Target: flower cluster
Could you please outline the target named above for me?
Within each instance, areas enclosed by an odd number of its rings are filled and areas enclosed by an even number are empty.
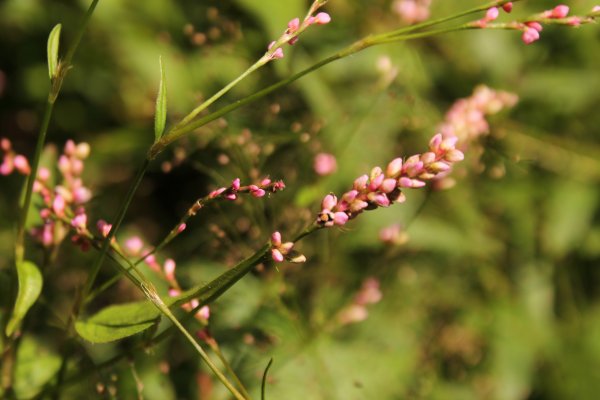
[[[361,287],[355,296],[353,302],[342,310],[338,315],[337,319],[340,324],[344,325],[352,323],[356,323],[364,321],[368,316],[368,311],[367,306],[378,303],[382,298],[382,294],[380,290],[380,285],[378,280],[374,278],[368,278],[363,282]]]
[[[241,186],[241,180],[238,178],[234,179],[229,187],[221,187],[211,192],[208,196],[209,199],[221,198],[232,201],[237,200],[239,193],[248,193],[254,197],[259,198],[264,196],[268,192],[274,193],[283,190],[285,186],[284,182],[281,180],[273,182],[270,178],[265,178],[257,185],[252,184],[247,186]]]
[[[0,138],[0,149],[3,154],[2,164],[0,164],[0,175],[8,175],[16,171],[24,175],[30,174],[31,170],[29,163],[26,157],[20,154],[18,154],[12,149],[12,145],[9,139],[5,138]]]
[[[294,250],[293,251],[294,243],[292,242],[282,242],[282,238],[280,232],[274,232],[271,236],[271,255],[273,260],[277,262],[282,262],[285,260],[295,263],[302,263],[306,261],[306,257]]]
[[[269,44],[267,52],[263,58],[266,61],[273,59],[280,59],[284,57],[282,45],[287,44],[292,45],[297,42],[300,34],[307,28],[312,25],[323,25],[329,23],[331,19],[330,15],[324,12],[320,12],[313,16],[314,13],[322,6],[326,3],[326,0],[316,0],[311,6],[307,15],[301,23],[299,18],[292,19],[288,24],[287,28],[281,36],[275,41],[273,41]]]
[[[494,27],[498,28],[518,30],[522,32],[521,39],[526,44],[530,44],[538,40],[543,29],[542,23],[551,23],[577,27],[584,23],[588,23],[592,22],[599,16],[600,6],[593,7],[590,14],[586,16],[568,16],[570,10],[567,5],[561,4],[553,8],[534,15],[530,17],[524,22],[519,22],[515,21],[507,24],[498,24]],[[473,22],[471,26],[482,28],[488,27],[488,23],[493,21],[499,17],[499,7],[492,7],[487,10],[485,17],[477,21]],[[502,5],[503,10],[509,13],[513,10],[513,2],[508,2]]]
[[[464,157],[463,153],[456,148],[457,136],[444,138],[441,134],[436,134],[429,142],[429,151],[409,157],[405,160],[401,158],[396,158],[389,163],[385,171],[378,167],[373,168],[369,175],[362,175],[354,181],[353,189],[347,192],[339,200],[335,194],[327,194],[322,201],[321,209],[316,222],[320,227],[329,227],[335,225],[343,225],[350,219],[354,218],[365,210],[370,210],[380,207],[387,207],[395,202],[402,203],[406,199],[401,189],[422,187],[429,181],[450,170],[455,162],[461,161]]]
[[[479,85],[474,89],[473,94],[469,97],[457,100],[447,112],[443,123],[438,127],[438,131],[441,132],[444,138],[453,137],[458,137],[461,143],[466,144],[489,132],[489,125],[485,116],[498,113],[505,108],[513,107],[518,102],[518,96],[509,92],[495,90],[483,85]]]
[[[412,24],[423,21],[429,18],[430,12],[431,0],[395,0],[392,4],[392,11],[398,15],[406,24]]]
[[[69,227],[65,225],[65,219],[78,232],[85,230],[87,225],[87,216],[84,206],[91,198],[91,191],[84,185],[81,177],[84,167],[84,160],[89,156],[90,147],[86,142],[77,144],[70,139],[65,145],[64,150],[58,160],[58,168],[61,178],[55,186],[51,178],[52,174],[48,168],[40,168],[34,186],[34,192],[40,195],[44,205],[40,212],[43,222],[41,227],[34,228],[33,235],[46,247],[59,244],[68,232]],[[81,245],[85,250],[90,244],[77,234],[72,237],[73,242]]]

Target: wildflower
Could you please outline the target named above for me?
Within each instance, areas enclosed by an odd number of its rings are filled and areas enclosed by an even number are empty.
[[[302,263],[306,261],[306,257],[303,255],[293,250],[294,244],[293,242],[282,242],[282,238],[280,233],[276,231],[271,236],[271,255],[272,259],[276,262],[282,262],[286,260],[293,263]]]
[[[412,24],[423,21],[429,18],[430,13],[429,9],[431,4],[431,0],[397,0],[392,3],[392,11],[396,13],[405,23]]]
[[[324,176],[332,174],[337,168],[337,162],[335,156],[331,154],[327,153],[320,153],[315,156],[313,167],[315,171],[318,175]]]

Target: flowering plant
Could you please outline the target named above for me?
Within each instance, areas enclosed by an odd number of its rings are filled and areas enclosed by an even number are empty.
[[[541,43],[554,24],[568,29],[594,23],[600,15],[599,5],[574,14],[564,3],[540,12],[517,14],[521,1],[497,0],[439,18],[433,1],[392,1],[392,14],[369,34],[323,58],[320,53],[348,9],[327,0],[314,0],[303,18],[293,17],[284,28],[272,29],[252,64],[242,52],[232,74],[227,68],[227,33],[241,42],[253,40],[233,21],[237,11],[205,7],[207,29],[186,24],[180,38],[223,65],[223,76],[232,75],[219,91],[190,105],[174,98],[172,90],[190,85],[174,73],[180,53],[158,57],[158,91],[140,103],[125,89],[119,101],[135,103],[127,111],[145,127],[154,125],[152,141],[130,135],[107,146],[99,137],[68,139],[57,148],[52,121],[71,121],[78,113],[59,110],[64,90],[69,96],[69,77],[82,79],[75,56],[80,46],[85,53],[88,24],[93,31],[96,14],[108,24],[119,11],[103,11],[97,0],[92,1],[66,52],[61,48],[61,23],[52,28],[47,44],[48,95],[34,150],[15,135],[1,139],[1,173],[9,186],[24,179],[23,196],[12,196],[20,211],[10,224],[17,227],[0,275],[2,344],[1,393],[5,398],[69,398],[97,393],[99,397],[177,398],[183,392],[186,363],[193,363],[195,391],[200,398],[269,398],[294,398],[289,387],[272,382],[265,356],[279,339],[300,332],[299,344],[315,341],[313,352],[335,349],[318,341],[348,334],[355,328],[388,320],[377,316],[392,287],[408,288],[422,273],[407,261],[448,245],[454,255],[470,256],[489,264],[488,254],[501,254],[499,241],[474,233],[462,235],[451,229],[470,219],[487,226],[484,217],[469,212],[488,192],[463,193],[487,169],[496,180],[506,175],[506,161],[497,155],[514,150],[515,127],[506,124],[496,135],[488,119],[517,106],[519,90],[498,90],[479,84],[470,95],[463,90],[442,119],[423,93],[435,89],[417,78],[421,69],[400,61],[397,44],[421,39],[441,54],[460,54],[460,48],[445,49],[439,38],[461,31],[505,30],[520,32],[510,46],[522,53]],[[458,361],[458,374],[481,364],[487,342],[452,316],[446,324],[442,293],[430,309],[443,315],[437,350],[423,345],[423,359],[413,355],[414,371],[432,372],[429,359],[439,352],[442,363]],[[366,70],[376,82],[375,90],[390,97],[394,108],[411,107],[400,116],[376,114],[387,107],[366,105],[342,75],[318,80],[319,75],[372,47],[378,49],[376,68]],[[353,377],[356,371],[338,374],[332,356],[324,360],[315,355],[323,398],[350,397],[344,377]],[[26,385],[27,350],[44,355],[34,384]],[[430,201],[446,225],[420,225]],[[539,162],[547,170],[568,168],[547,150]],[[418,380],[402,389],[410,397],[428,393],[426,384]],[[376,378],[369,378],[369,396],[397,397],[393,389],[380,394]],[[481,214],[497,215],[506,203],[488,200]],[[475,282],[491,292],[498,289],[492,274]],[[581,210],[593,210],[594,195],[583,191]],[[151,385],[170,375],[169,394]],[[0,97],[12,76],[0,70]],[[254,8],[242,1],[248,9],[269,16],[276,6]],[[286,97],[277,90],[294,84],[301,88]],[[162,38],[167,49],[179,48],[171,34]],[[337,106],[336,96],[348,98],[352,111]],[[207,180],[194,185],[185,168]],[[114,199],[111,188],[123,185],[127,191]],[[129,170],[128,157],[140,161],[135,174]],[[237,119],[251,104],[262,110]],[[249,363],[238,343],[253,349]],[[421,58],[408,52],[404,56],[421,66]],[[374,234],[371,220],[379,222],[380,240]],[[167,198],[158,210],[153,204],[163,194]],[[362,133],[363,123],[381,132]],[[324,382],[330,371],[337,386]],[[381,336],[382,354],[390,343]],[[207,88],[215,84],[210,77],[203,82]],[[494,390],[482,384],[481,395]],[[440,72],[432,68],[431,84]],[[456,200],[462,195],[473,207]],[[245,318],[234,315],[250,308]],[[289,377],[284,368],[274,375]],[[285,348],[275,357],[287,358]],[[512,138],[503,143],[502,131]],[[192,347],[194,357],[183,357]]]

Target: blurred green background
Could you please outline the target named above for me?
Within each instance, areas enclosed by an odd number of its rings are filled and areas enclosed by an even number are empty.
[[[157,243],[195,199],[238,176],[247,184],[267,175],[286,181],[286,191],[261,200],[250,198],[205,209],[189,225],[188,230],[159,256],[177,259],[179,281],[187,287],[207,281],[254,251],[277,229],[288,239],[315,217],[324,194],[347,190],[355,177],[394,158],[423,151],[449,106],[481,83],[518,94],[521,102],[512,110],[491,118],[491,134],[483,139],[484,154],[449,191],[409,190],[407,203],[363,215],[343,228],[316,233],[297,246],[309,258],[305,265],[264,266],[238,284],[212,307],[210,329],[244,382],[258,399],[262,373],[270,357],[274,358],[267,391],[268,399],[595,399],[600,391],[600,29],[594,24],[575,29],[546,27],[539,42],[525,47],[516,31],[474,31],[373,48],[336,62],[251,105],[234,112],[176,143],[156,160],[136,196],[120,238],[140,233],[148,243]],[[309,2],[297,0],[113,1],[101,0],[58,100],[48,139],[59,150],[68,138],[89,142],[93,150],[84,175],[95,196],[89,207],[90,218],[111,220],[153,138],[153,111],[159,76],[158,59],[161,55],[167,71],[169,121],[174,122],[249,66],[283,30],[290,19],[304,14]],[[0,136],[9,137],[18,151],[31,156],[49,86],[45,58],[47,35],[57,22],[63,23],[62,48],[71,41],[88,1],[2,0],[0,8]],[[227,399],[227,395],[183,340],[176,338],[69,386],[64,398],[94,398],[98,388],[107,388],[97,398],[135,398],[135,374],[144,383],[144,399]],[[17,390],[24,399],[35,395],[57,372],[62,334],[52,313],[65,314],[92,258],[65,242],[54,264],[47,267],[43,301],[33,309],[19,355]],[[256,72],[215,105],[212,110],[278,81],[368,34],[393,29],[403,24],[385,0],[330,1],[326,7],[334,21],[308,30],[283,58]],[[0,179],[0,282],[5,282],[11,271],[16,209],[22,180],[15,176]],[[334,317],[348,305],[366,277],[379,278],[384,299],[369,308],[369,317],[359,324],[339,325]],[[76,348],[70,370],[86,368],[130,347],[133,339],[118,344]],[[385,246],[378,238],[379,230],[396,222],[403,225],[410,240],[401,246]],[[335,153],[339,171],[326,178],[315,175],[312,165],[316,152]],[[97,307],[142,297],[124,281],[98,302]],[[482,3],[433,0],[432,17],[444,16]],[[553,7],[554,2],[535,0],[517,3],[507,20]],[[399,72],[390,83],[376,67],[384,55]],[[587,13],[596,0],[569,1],[573,13]],[[106,280],[115,272],[107,264],[100,278]],[[31,257],[41,257],[39,249],[31,245]],[[1,316],[6,317],[6,295]]]

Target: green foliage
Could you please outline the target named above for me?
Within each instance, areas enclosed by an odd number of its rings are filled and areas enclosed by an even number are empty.
[[[52,30],[49,35],[47,45],[47,52],[48,66],[49,78],[51,79],[55,78],[57,73],[59,61],[58,60],[58,55],[60,39],[60,35],[62,24],[57,24]]]
[[[37,300],[41,292],[43,284],[43,277],[37,266],[32,262],[27,260],[17,264],[16,266],[18,281],[18,291],[16,300],[12,311],[12,315],[6,326],[6,336],[12,336],[29,310]]]
[[[155,136],[155,142],[158,141],[164,132],[165,127],[166,123],[167,111],[167,96],[166,81],[165,70],[163,65],[162,58],[159,58],[160,69],[160,73],[161,77],[160,79],[159,88],[156,100],[155,117],[155,124],[154,128]]]

